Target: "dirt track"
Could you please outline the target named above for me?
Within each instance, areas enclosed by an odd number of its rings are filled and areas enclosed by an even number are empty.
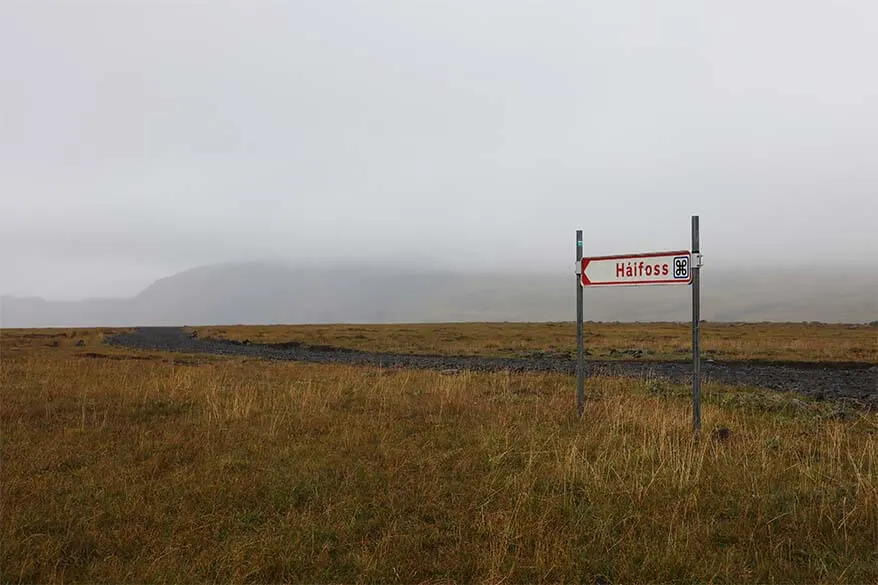
[[[258,345],[208,339],[192,338],[180,328],[172,327],[137,328],[134,332],[114,336],[106,341],[111,345],[140,349],[227,355],[242,355],[265,359],[378,366],[389,368],[409,368],[451,370],[559,372],[571,375],[575,370],[575,363],[569,359],[552,356],[541,356],[514,358],[418,355],[364,352],[337,348],[289,344]],[[818,399],[855,401],[870,410],[878,410],[878,365],[858,363],[806,363],[735,361],[725,362],[704,360],[702,367],[703,380],[730,384],[755,386],[782,391],[796,391]],[[691,362],[624,361],[601,361],[589,360],[586,367],[589,375],[599,374],[641,377],[649,375],[684,383],[691,378]]]

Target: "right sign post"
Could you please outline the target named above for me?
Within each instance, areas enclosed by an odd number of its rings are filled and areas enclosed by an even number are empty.
[[[665,285],[680,284],[692,286],[693,422],[694,429],[699,432],[701,427],[700,396],[700,289],[699,275],[701,264],[699,241],[699,216],[692,216],[692,250],[668,251],[586,257],[582,256],[582,231],[577,231],[577,318],[580,322],[577,326],[577,381],[578,411],[581,416],[584,408],[584,353],[582,329],[582,287]]]

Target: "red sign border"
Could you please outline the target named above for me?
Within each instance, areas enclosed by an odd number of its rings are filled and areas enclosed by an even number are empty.
[[[644,284],[691,284],[693,276],[691,263],[692,253],[690,250],[680,250],[678,251],[670,251],[614,255],[585,257],[581,258],[581,269],[580,282],[581,286],[620,286]],[[586,272],[587,265],[592,261],[597,260],[603,261],[606,260],[614,260],[636,258],[647,258],[667,256],[679,256],[686,255],[690,257],[690,267],[688,280],[684,281],[680,279],[660,280],[643,280],[616,282],[604,282],[594,283],[587,279]]]

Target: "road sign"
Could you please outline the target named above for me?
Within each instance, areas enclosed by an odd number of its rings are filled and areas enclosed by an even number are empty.
[[[697,434],[701,429],[700,314],[700,299],[701,261],[699,227],[699,216],[693,214],[691,218],[692,236],[691,250],[592,257],[583,257],[582,229],[576,231],[577,355],[576,369],[577,375],[577,401],[579,417],[583,416],[585,403],[584,386],[585,371],[583,322],[583,287],[590,286],[683,284],[691,284],[692,298],[692,360],[693,427]]]
[[[680,251],[645,253],[581,258],[581,286],[634,285],[678,284],[690,284],[692,280],[691,254],[688,250]]]

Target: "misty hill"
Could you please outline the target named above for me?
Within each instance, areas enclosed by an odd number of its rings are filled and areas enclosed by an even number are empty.
[[[316,269],[264,263],[242,263],[195,268],[158,281],[131,299],[94,299],[76,302],[53,302],[35,298],[2,297],[0,324],[4,327],[242,324],[350,322],[354,323],[481,321],[569,321],[575,318],[574,275],[504,274],[494,275],[431,271],[409,271],[374,267],[358,268]],[[710,321],[794,321],[865,322],[878,319],[878,275],[844,271],[823,274],[767,271],[734,271],[706,268],[703,273],[702,316]],[[585,290],[585,319],[599,321],[682,321],[690,319],[690,290],[686,287],[590,289]]]

